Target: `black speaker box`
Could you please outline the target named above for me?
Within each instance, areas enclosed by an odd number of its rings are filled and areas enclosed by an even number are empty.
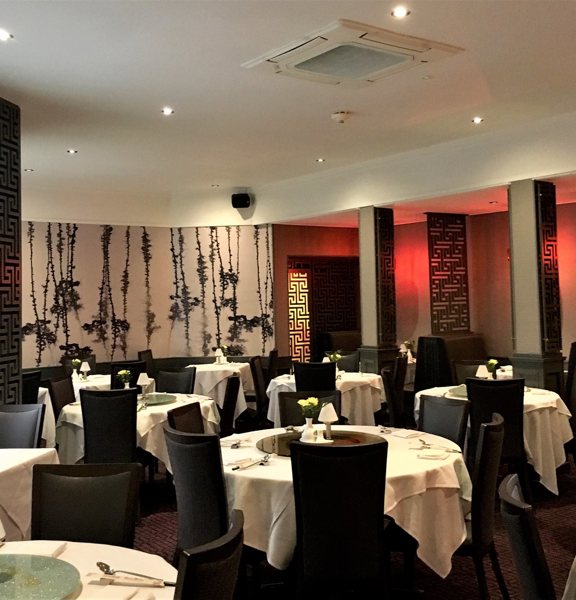
[[[240,208],[246,208],[250,207],[251,203],[251,199],[250,194],[246,193],[236,193],[231,195],[232,204],[233,208],[239,209]]]

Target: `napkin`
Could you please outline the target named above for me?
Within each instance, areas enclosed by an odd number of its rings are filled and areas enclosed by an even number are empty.
[[[156,595],[148,588],[125,587],[118,585],[111,585],[100,583],[100,574],[93,573],[88,575],[88,583],[82,586],[82,599],[91,600],[105,600],[109,599],[120,600],[156,600]]]
[[[448,452],[440,450],[423,450],[418,453],[418,458],[433,460],[442,460],[448,458],[449,454]]]
[[[34,541],[29,541],[22,545],[22,547],[17,549],[10,549],[10,554],[24,554],[46,556],[56,558],[66,550],[67,542],[44,540],[36,540]]]
[[[414,430],[400,429],[392,432],[391,435],[405,439],[418,437],[422,435],[422,432]]]

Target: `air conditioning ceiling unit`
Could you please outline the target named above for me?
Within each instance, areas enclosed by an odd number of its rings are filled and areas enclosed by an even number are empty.
[[[405,35],[350,20],[340,19],[327,26],[285,46],[242,64],[246,68],[261,66],[272,67],[275,73],[331,84],[357,87],[367,85],[387,76],[458,53],[462,48]]]

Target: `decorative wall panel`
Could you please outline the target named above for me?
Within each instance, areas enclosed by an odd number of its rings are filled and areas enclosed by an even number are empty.
[[[1,271],[0,288],[0,404],[15,403],[19,401],[20,393],[21,347],[20,326],[21,312],[20,273],[20,235],[21,219],[20,192],[20,115],[18,107],[0,98],[0,267]]]
[[[377,267],[378,271],[377,284],[378,330],[378,347],[396,346],[396,302],[394,260],[394,230],[393,209],[377,208],[376,213]]]
[[[537,214],[539,245],[538,243],[538,265],[539,271],[541,304],[540,311],[542,338],[542,352],[562,352],[560,296],[557,248],[557,233],[555,188],[554,184],[548,182],[534,181]]]
[[[428,239],[429,253],[430,285],[431,329],[433,335],[438,335],[450,333],[466,333],[470,331],[469,289],[468,282],[466,227],[466,216],[456,214],[428,213]]]
[[[303,362],[310,360],[310,332],[309,295],[309,280],[310,276],[309,271],[293,269],[288,269],[288,304],[289,320],[290,352],[291,356],[294,360]]]

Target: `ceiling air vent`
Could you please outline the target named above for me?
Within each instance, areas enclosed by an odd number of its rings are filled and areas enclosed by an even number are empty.
[[[349,20],[341,19],[292,43],[243,64],[246,69],[262,65],[273,68],[275,73],[292,76],[325,83],[353,86],[363,86],[398,72],[440,59],[461,52],[461,48],[392,32],[380,28]]]

